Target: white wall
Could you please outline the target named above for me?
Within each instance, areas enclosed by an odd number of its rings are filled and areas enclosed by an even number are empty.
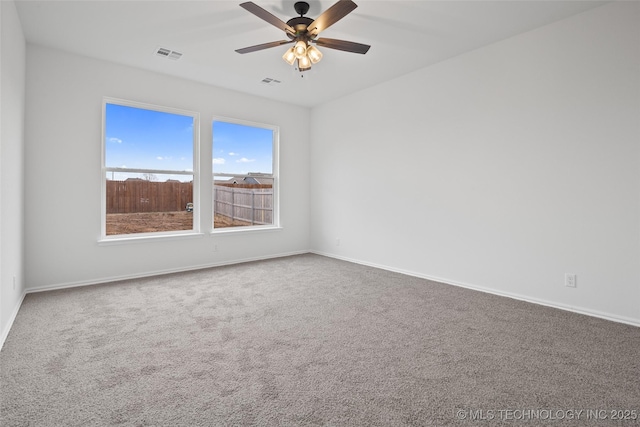
[[[118,278],[145,275],[159,272],[309,251],[309,227],[308,170],[310,110],[154,73],[28,44],[27,49],[26,165],[26,283],[29,290],[98,282]],[[121,245],[99,246],[97,242],[100,234],[101,136],[102,96],[107,96],[201,112],[201,170],[204,176],[201,203],[203,207],[201,230],[208,231],[211,215],[211,182],[205,178],[211,174],[211,119],[216,115],[280,126],[280,193],[282,230],[219,235],[194,238]],[[212,251],[216,244],[219,252]]]
[[[24,118],[25,96],[25,41],[15,6],[14,1],[0,1],[1,36],[0,65],[0,335],[0,348],[7,335],[11,324],[24,294],[23,220],[24,192]]]
[[[640,325],[640,52],[640,3],[622,2],[604,6],[460,56],[322,106],[312,109],[311,166],[311,245],[316,252],[558,306]],[[577,289],[566,288],[563,283],[565,272],[577,274]]]

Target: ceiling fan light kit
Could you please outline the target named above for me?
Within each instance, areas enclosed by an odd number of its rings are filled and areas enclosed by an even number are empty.
[[[324,55],[315,45],[348,52],[364,54],[370,49],[369,45],[336,39],[318,38],[319,33],[343,18],[358,6],[351,0],[340,0],[314,20],[304,16],[309,11],[309,3],[301,1],[295,3],[294,8],[300,16],[292,18],[286,23],[259,6],[252,2],[246,2],[239,5],[243,8],[269,23],[284,31],[290,40],[271,42],[236,50],[236,52],[243,54],[291,43],[296,43],[284,53],[282,59],[290,65],[296,64],[298,71],[303,72],[311,69],[312,64],[318,64]]]

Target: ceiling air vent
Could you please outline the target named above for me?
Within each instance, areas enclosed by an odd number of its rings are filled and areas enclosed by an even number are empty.
[[[281,81],[271,78],[267,78],[269,77],[265,78],[260,82],[264,84],[273,86],[281,83]]]
[[[183,54],[179,52],[164,48],[161,47],[156,49],[156,52],[155,52],[157,56],[165,57],[173,60],[177,60],[181,58]]]

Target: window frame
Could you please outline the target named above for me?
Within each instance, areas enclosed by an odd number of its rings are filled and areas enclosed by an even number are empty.
[[[101,160],[101,216],[101,231],[98,243],[102,244],[163,238],[176,239],[174,238],[201,236],[200,227],[200,139],[200,112],[193,111],[110,97],[103,97],[102,104]],[[192,189],[194,208],[192,230],[185,230],[137,233],[110,235],[106,234],[107,205],[106,200],[107,172],[142,173],[177,175],[191,175],[193,179]],[[142,169],[111,167],[106,166],[107,137],[106,132],[106,116],[108,104],[116,105],[192,117],[193,121],[193,139],[192,143],[193,157],[192,171],[185,171],[154,169]]]
[[[214,115],[211,121],[211,157],[213,161],[215,151],[214,148],[214,129],[213,127],[215,122],[224,122],[239,125],[267,129],[272,131],[272,170],[271,174],[267,174],[261,173],[259,176],[254,173],[241,174],[221,173],[216,173],[211,160],[212,171],[211,178],[211,208],[210,235],[228,233],[257,232],[261,231],[278,230],[282,228],[280,221],[279,155],[280,135],[280,126],[269,124],[234,118]],[[241,176],[245,177],[254,176],[266,177],[272,179],[273,202],[273,209],[272,214],[273,220],[273,224],[240,226],[217,228],[214,227],[215,209],[214,189],[216,177],[239,177]]]

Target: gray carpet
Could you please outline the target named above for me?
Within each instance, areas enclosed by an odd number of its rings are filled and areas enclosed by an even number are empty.
[[[309,254],[178,274],[27,295],[1,354],[1,426],[88,426],[95,425],[158,426],[279,425],[376,426],[429,425],[640,425],[640,328],[624,325]],[[637,419],[624,422],[611,420],[616,414],[633,418],[633,410]]]

